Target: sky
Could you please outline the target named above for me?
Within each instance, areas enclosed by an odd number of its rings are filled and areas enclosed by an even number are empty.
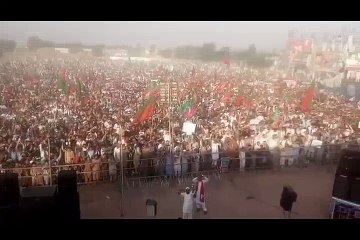
[[[200,45],[211,42],[216,44],[219,47],[228,46],[234,49],[241,49],[246,48],[251,44],[255,44],[258,50],[284,49],[289,30],[295,30],[306,33],[317,32],[327,32],[338,34],[344,25],[349,26],[360,26],[360,22],[322,22],[280,21],[276,22],[272,21],[259,21],[245,22],[223,21],[171,21],[153,22],[149,21],[115,22],[111,21],[105,22],[67,22],[61,21],[23,22],[1,22],[0,23],[0,39],[16,40],[19,44],[26,44],[27,38],[31,36],[39,36],[41,39],[60,43],[71,42],[80,42],[86,44],[96,44],[117,45],[126,44],[135,45],[138,43],[147,48],[150,44],[157,44],[159,48],[174,47],[181,45]]]

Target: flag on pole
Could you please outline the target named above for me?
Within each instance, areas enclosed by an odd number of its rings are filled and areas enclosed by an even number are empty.
[[[192,99],[188,99],[180,105],[179,109],[179,113],[185,117],[186,118],[190,118],[195,115],[197,111],[196,106],[194,106],[194,100]]]
[[[245,98],[241,95],[237,96],[235,100],[235,104],[236,106],[240,106],[242,103],[244,99]]]
[[[82,96],[87,93],[87,89],[85,85],[82,81],[78,80],[77,83],[77,87],[76,92],[78,96]]]
[[[57,85],[58,89],[62,90],[63,94],[68,95],[69,95],[69,89],[70,85],[67,80],[68,80],[68,74],[66,69],[64,69],[61,75],[57,81]]]
[[[225,103],[226,102],[230,101],[232,96],[231,92],[229,92],[225,94],[221,100],[221,102]]]
[[[145,103],[139,110],[136,114],[134,118],[134,121],[137,122],[142,122],[149,119],[153,116],[155,108],[155,104],[154,99],[151,99]]]
[[[311,110],[311,106],[312,100],[315,94],[315,92],[314,87],[310,87],[306,92],[303,100],[300,107],[302,111],[306,112]]]

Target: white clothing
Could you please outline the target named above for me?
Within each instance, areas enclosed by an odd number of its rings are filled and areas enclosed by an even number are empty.
[[[213,161],[217,161],[219,158],[219,148],[220,144],[216,143],[212,143],[211,146],[212,155],[212,159]]]
[[[120,162],[121,157],[120,154],[120,149],[121,151],[120,147],[115,147],[114,150],[114,157],[116,162]]]
[[[182,195],[181,196],[185,197],[184,198],[183,205],[183,213],[185,213],[192,214],[193,210],[194,200],[194,194],[196,193],[192,192],[191,192],[188,194],[184,192],[180,194]]]
[[[204,199],[203,203],[200,199],[200,193],[201,191],[200,186],[202,185],[198,184],[198,180],[199,179],[195,178],[194,177],[193,182],[197,184],[197,191],[195,201],[197,210],[198,209],[202,209],[205,213],[207,210],[205,203],[206,198],[206,194],[204,193],[205,197],[204,195]],[[209,180],[209,179],[205,177],[203,177],[203,181],[202,179],[204,186]]]

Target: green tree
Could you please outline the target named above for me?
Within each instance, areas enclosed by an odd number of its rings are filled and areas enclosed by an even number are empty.
[[[165,49],[163,49],[159,50],[158,54],[161,56],[165,58],[171,58],[173,53],[173,49],[169,48]]]
[[[0,50],[2,53],[9,52],[13,52],[15,49],[17,45],[16,41],[10,40],[0,40]]]
[[[33,36],[29,38],[27,42],[27,46],[29,50],[34,51],[42,47],[43,47],[43,42],[40,38],[36,36]]]

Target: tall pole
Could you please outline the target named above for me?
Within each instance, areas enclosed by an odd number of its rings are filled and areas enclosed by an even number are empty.
[[[171,82],[169,78],[168,89],[168,96],[169,104],[168,102],[169,112],[169,127],[170,143],[170,157],[171,159],[172,147],[172,138],[171,123],[171,119],[172,115],[171,110],[171,84],[170,84]]]
[[[52,175],[51,171],[52,173],[51,166],[51,155],[50,157],[51,152],[50,141],[50,137],[48,137],[48,156],[49,162],[48,160],[49,174],[50,186],[52,186]]]
[[[124,184],[124,179],[123,162],[123,148],[122,144],[123,136],[123,130],[121,126],[120,128],[120,159],[121,177],[121,203],[120,208],[121,206],[121,211],[120,216],[123,217],[124,215],[123,210],[123,206]]]

